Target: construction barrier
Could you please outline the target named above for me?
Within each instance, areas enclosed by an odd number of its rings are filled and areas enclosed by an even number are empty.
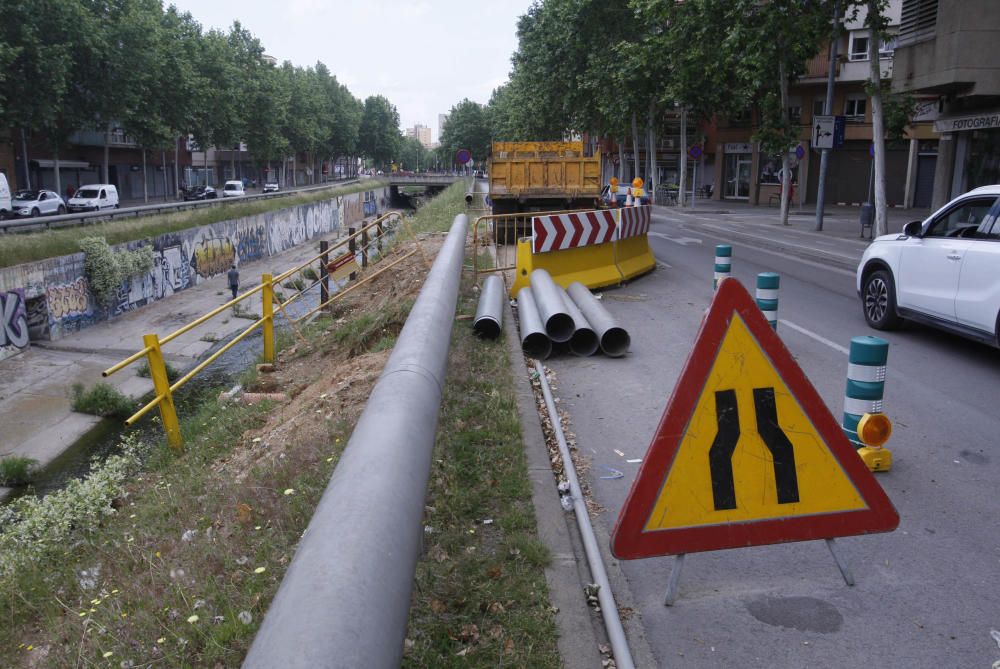
[[[652,209],[648,206],[580,212],[563,212],[534,216],[532,220],[532,237],[518,240],[515,275],[509,294],[514,298],[522,287],[530,285],[531,271],[544,268],[560,286],[566,287],[572,282],[579,282],[592,289],[615,285],[651,270],[655,267],[655,260],[649,248],[647,236]]]

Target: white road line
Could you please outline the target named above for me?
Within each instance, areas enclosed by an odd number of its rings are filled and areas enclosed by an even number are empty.
[[[786,253],[773,251],[737,240],[719,235],[717,239],[735,246],[744,245],[748,249],[756,253],[760,253],[774,256],[784,260],[814,267],[828,271],[852,277],[856,277],[856,272],[805,259],[799,258]]]
[[[675,237],[659,232],[649,231],[648,235],[660,238],[685,246],[691,243],[702,244],[703,240],[699,238],[688,237],[678,236],[680,237]]]
[[[849,355],[849,350],[845,347],[838,344],[822,336],[792,322],[784,319],[778,319],[781,324],[788,327],[817,341],[824,344],[845,355]]]

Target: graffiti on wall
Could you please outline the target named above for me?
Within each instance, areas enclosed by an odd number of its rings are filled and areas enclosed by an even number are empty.
[[[267,240],[267,230],[266,226],[262,224],[256,225],[249,225],[238,227],[236,233],[236,255],[241,262],[261,259],[268,253]]]
[[[0,292],[0,359],[16,353],[28,346],[29,340],[29,335],[23,288],[5,292]]]
[[[77,330],[83,325],[88,324],[93,321],[94,313],[92,299],[87,281],[84,277],[80,277],[69,283],[46,285],[45,290],[49,323],[53,326],[59,327],[68,331]]]
[[[234,246],[228,238],[220,237],[202,239],[193,245],[190,263],[193,270],[202,278],[209,278],[226,272],[235,262],[236,257]]]

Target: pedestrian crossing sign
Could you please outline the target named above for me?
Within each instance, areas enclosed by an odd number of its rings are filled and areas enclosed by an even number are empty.
[[[897,528],[900,517],[816,391],[744,287],[736,279],[722,281],[618,519],[612,537],[612,553],[621,560],[888,531]]]

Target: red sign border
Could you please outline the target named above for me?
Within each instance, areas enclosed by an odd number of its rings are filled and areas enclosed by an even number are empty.
[[[737,280],[730,278],[722,281],[697,336],[695,344],[672,394],[618,518],[611,537],[611,551],[617,559],[632,559],[892,531],[899,525],[899,516],[885,492],[860,458],[835,419],[777,334],[770,326],[748,292]],[[723,341],[735,314],[739,315],[838,461],[866,504],[868,509],[645,532],[644,528],[666,480]]]

